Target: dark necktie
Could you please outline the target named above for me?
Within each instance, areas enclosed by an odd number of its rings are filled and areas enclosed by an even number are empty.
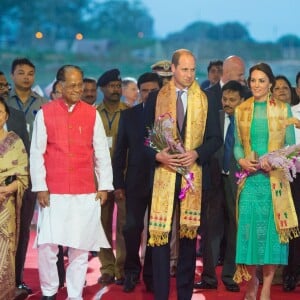
[[[230,162],[233,151],[234,141],[234,117],[235,116],[231,115],[229,116],[228,116],[230,121],[229,126],[228,126],[225,138],[224,147],[223,168],[223,171],[227,173],[229,170]]]
[[[176,110],[178,126],[181,132],[184,120],[184,109],[182,100],[181,95],[182,95],[184,91],[180,90],[177,93],[177,97]]]

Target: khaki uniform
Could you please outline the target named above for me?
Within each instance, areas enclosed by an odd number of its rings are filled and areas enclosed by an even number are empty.
[[[118,279],[124,277],[124,265],[126,253],[122,229],[125,223],[125,201],[119,201],[115,199],[113,192],[109,192],[107,202],[102,206],[101,217],[102,224],[107,238],[112,248],[101,248],[98,256],[100,260],[101,264],[100,270],[101,274],[109,274],[110,276],[114,276]],[[111,111],[103,101],[97,108],[102,120],[108,141],[110,153],[112,158],[115,149],[119,120],[121,111],[126,109],[129,107],[124,103],[120,102],[118,107],[115,111]],[[116,257],[113,252],[113,243],[112,239],[113,235],[113,214],[115,203],[117,206],[116,229]]]

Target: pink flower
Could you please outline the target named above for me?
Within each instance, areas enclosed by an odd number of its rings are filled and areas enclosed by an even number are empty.
[[[154,123],[153,128],[148,129],[148,136],[145,140],[144,144],[159,152],[165,148],[169,148],[169,153],[174,154],[185,153],[184,146],[177,128],[176,122],[175,122],[170,113],[165,113],[158,118]],[[183,187],[180,193],[179,197],[182,201],[184,199],[186,194],[189,189],[194,189],[193,181],[195,176],[191,173],[187,167],[177,167],[175,171],[183,176],[187,183],[185,187]],[[174,137],[174,130],[177,133]]]
[[[297,172],[300,172],[300,144],[296,145],[288,146],[275,151],[270,152],[260,157],[258,161],[262,161],[262,159],[266,158],[273,169],[281,169],[284,171],[284,175],[291,183],[295,177]],[[237,183],[238,185],[243,179],[247,177],[250,173],[245,170],[240,171],[242,172],[238,172],[234,175],[238,178]]]

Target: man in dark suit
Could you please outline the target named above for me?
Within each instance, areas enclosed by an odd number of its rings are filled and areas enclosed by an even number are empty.
[[[29,155],[29,150],[30,146],[29,137],[28,133],[26,129],[26,120],[24,114],[18,110],[14,109],[13,107],[9,106],[10,114],[8,119],[6,123],[6,126],[8,131],[14,131],[22,140],[24,144],[26,150]],[[1,97],[5,100],[7,100],[9,96],[10,86],[8,82],[7,81],[5,74],[1,71],[0,72],[0,97]]]
[[[171,113],[172,117],[177,120],[178,130],[187,150],[182,154],[170,154],[168,147],[158,152],[149,147],[145,147],[145,151],[149,160],[155,167],[149,227],[150,236],[149,243],[152,247],[152,264],[155,300],[167,300],[169,296],[170,278],[170,231],[172,224],[172,213],[176,203],[180,203],[179,207],[180,213],[180,229],[179,252],[176,277],[177,285],[177,298],[181,300],[190,300],[192,296],[196,256],[196,246],[197,226],[200,221],[201,175],[201,167],[222,144],[218,119],[216,120],[217,109],[213,100],[207,98],[195,80],[196,62],[194,55],[189,50],[181,49],[174,52],[172,59],[172,66],[173,78],[157,93],[150,94],[145,107],[145,126],[151,127],[156,119],[164,113]],[[193,193],[187,192],[184,199],[180,202],[179,195],[181,188],[182,175],[174,171],[179,166],[185,167],[191,170],[195,177],[194,183],[195,187]],[[193,214],[193,218],[187,216],[189,213]],[[189,206],[188,210],[183,208]],[[207,173],[202,175],[206,177]]]
[[[14,131],[22,140],[24,144],[26,150],[29,155],[30,146],[29,137],[28,133],[26,129],[26,122],[24,114],[22,112],[11,107],[9,107],[10,114],[6,124],[8,131]]]
[[[234,139],[234,113],[235,107],[243,101],[243,87],[238,81],[228,81],[222,88],[222,103],[223,109],[219,113],[221,127],[221,131],[224,137],[224,144],[217,152],[211,161],[210,171],[214,173],[213,188],[209,191],[204,216],[204,226],[205,236],[203,254],[203,268],[202,277],[200,282],[195,283],[194,287],[198,289],[216,289],[218,282],[215,270],[218,260],[220,252],[220,247],[223,237],[225,241],[224,262],[221,276],[224,284],[227,290],[233,292],[237,292],[240,290],[238,285],[233,280],[235,271],[236,227],[236,197],[237,187],[235,175],[237,168],[233,153]]]
[[[150,92],[160,89],[162,81],[156,73],[145,73],[139,77],[137,84],[140,92],[141,103],[127,110],[121,112],[118,130],[117,142],[113,158],[113,164],[114,186],[116,196],[125,198],[126,212],[126,216],[125,225],[123,229],[126,251],[126,255],[124,267],[125,279],[123,288],[124,292],[132,292],[139,281],[141,266],[139,251],[144,223],[144,217],[146,209],[149,204],[151,196],[151,183],[150,181],[151,167],[145,159],[143,150],[144,144],[144,124],[143,113],[144,105]],[[146,249],[146,254],[143,275],[147,290],[152,290],[152,281],[151,262],[148,257],[149,251]]]

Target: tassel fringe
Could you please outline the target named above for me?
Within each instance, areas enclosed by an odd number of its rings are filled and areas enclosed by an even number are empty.
[[[193,239],[197,237],[197,231],[198,227],[189,227],[185,224],[184,224],[180,226],[180,238],[186,238]]]
[[[239,284],[240,283],[244,280],[247,281],[249,281],[251,278],[252,277],[248,271],[246,265],[240,264],[236,266],[238,267],[237,268],[233,278],[234,281]]]
[[[288,243],[290,239],[296,238],[300,236],[300,232],[299,227],[293,227],[295,228],[291,228],[279,230],[279,238],[281,243]]]
[[[153,247],[156,246],[160,246],[164,245],[168,243],[168,232],[152,232],[150,235],[149,242],[148,240],[148,245]]]

